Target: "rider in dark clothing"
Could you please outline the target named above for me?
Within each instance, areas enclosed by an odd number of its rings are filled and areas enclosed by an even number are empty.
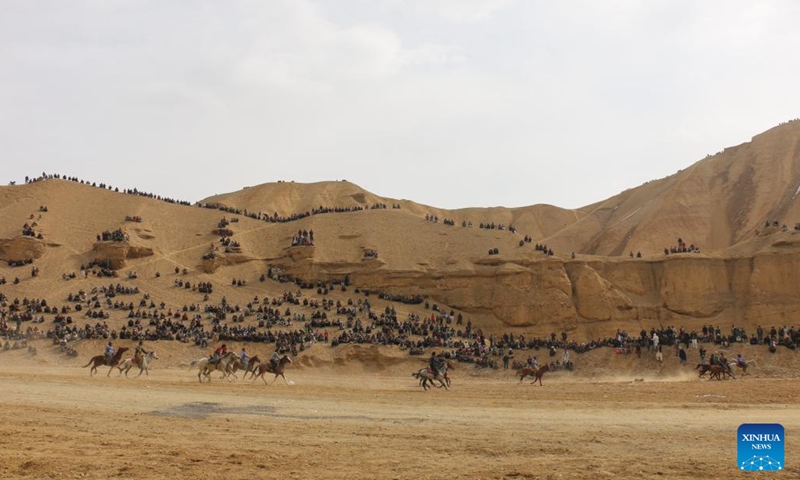
[[[431,371],[432,371],[434,376],[438,376],[437,362],[436,353],[432,351],[431,356],[429,362],[429,367]]]

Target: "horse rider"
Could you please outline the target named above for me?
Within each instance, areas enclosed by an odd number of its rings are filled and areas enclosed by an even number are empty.
[[[143,345],[143,341],[140,340],[137,345],[135,349],[134,357],[134,361],[138,366],[143,367],[144,356],[150,353]]]
[[[724,353],[720,353],[719,355],[718,362],[719,366],[727,373],[731,373],[730,366],[728,365],[728,361],[724,355]]]
[[[736,361],[738,366],[742,368],[746,368],[747,364],[747,362],[741,353],[738,353]]]
[[[537,369],[538,369],[539,366],[538,361],[536,356],[533,356],[532,361],[532,365],[531,363],[532,368]]]
[[[280,360],[280,355],[277,349],[273,352],[273,353],[270,359],[270,363],[273,371],[277,368]]]
[[[718,351],[714,351],[716,352],[712,353],[709,359],[709,365],[713,366],[718,364],[719,357],[719,353]]]
[[[438,367],[437,369],[438,364],[436,356],[436,352],[432,352],[431,355],[429,362],[429,368],[433,374],[434,378],[435,377],[439,376]]]
[[[107,364],[111,364],[110,363],[116,352],[111,341],[109,341],[106,346],[105,349],[105,359]]]
[[[248,366],[248,358],[249,358],[245,347],[243,347],[241,351],[240,358],[242,365],[244,370],[247,370]]]
[[[227,350],[226,344],[223,344],[217,348],[214,352],[210,361],[208,362],[211,364],[215,364],[219,361],[220,357],[228,353]]]

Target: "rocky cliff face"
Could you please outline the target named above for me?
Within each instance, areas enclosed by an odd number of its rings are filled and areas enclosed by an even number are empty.
[[[21,261],[38,259],[45,253],[46,245],[44,241],[31,237],[21,236],[13,239],[0,239],[0,260],[8,262],[11,261]]]
[[[678,325],[711,322],[749,324],[791,324],[796,314],[800,313],[800,257],[794,243],[781,240],[775,244],[790,244],[790,251],[770,250],[747,257],[715,257],[691,253],[671,255],[659,260],[630,259],[620,260],[566,260],[551,259],[505,262],[501,260],[435,271],[390,271],[381,266],[349,265],[351,283],[397,295],[421,295],[437,302],[469,313],[499,320],[504,327],[568,326],[578,324],[585,327],[595,324],[627,325],[650,324]],[[342,279],[341,266],[320,264],[310,255],[281,265],[291,274],[306,279]]]
[[[95,261],[108,262],[110,268],[116,270],[124,268],[127,264],[127,260],[141,258],[153,255],[153,250],[149,248],[133,246],[125,242],[100,242],[94,244],[92,254]]]

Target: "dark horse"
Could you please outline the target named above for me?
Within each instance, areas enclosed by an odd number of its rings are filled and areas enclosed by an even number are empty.
[[[699,371],[699,378],[702,378],[705,374],[709,372],[711,365],[707,364],[697,364],[698,365],[694,368]]]
[[[531,384],[535,384],[537,380],[542,387],[542,378],[545,372],[549,372],[550,370],[548,364],[545,364],[537,369],[531,367],[527,367],[519,370],[517,374],[520,378],[520,383],[527,376],[534,376],[534,380]]]
[[[286,381],[287,385],[290,385],[284,374],[286,364],[292,362],[288,355],[285,354],[279,361],[276,367],[274,369],[271,362],[264,362],[258,365],[254,371],[253,381],[260,376],[266,385],[268,385],[263,375],[266,373],[271,373],[275,375],[272,384],[280,375]]]
[[[124,353],[130,349],[126,347],[120,347],[110,361],[107,361],[105,355],[98,355],[93,357],[83,368],[87,367],[92,364],[90,371],[90,376],[92,376],[96,373],[98,366],[107,366],[111,367],[107,375],[110,376],[110,371],[119,364],[121,360]]]
[[[736,378],[732,371],[728,368],[718,365],[714,365],[709,368],[710,378],[712,380],[715,378],[719,380],[730,378],[736,379]]]

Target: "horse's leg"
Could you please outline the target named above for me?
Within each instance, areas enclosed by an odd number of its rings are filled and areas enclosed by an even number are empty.
[[[281,376],[285,381],[288,387],[289,384],[290,385],[288,381],[283,373],[281,373]]]
[[[269,385],[268,384],[265,378],[264,379],[264,375],[262,372],[261,377],[261,378],[265,385]]]
[[[111,366],[107,374],[107,378],[108,376],[110,379],[110,374],[116,366]]]
[[[136,378],[140,377],[143,372],[144,370],[145,372],[145,367],[140,366],[140,370],[139,374],[134,378]],[[149,374],[148,372],[148,376],[149,378]],[[127,372],[126,373],[127,375]]]

